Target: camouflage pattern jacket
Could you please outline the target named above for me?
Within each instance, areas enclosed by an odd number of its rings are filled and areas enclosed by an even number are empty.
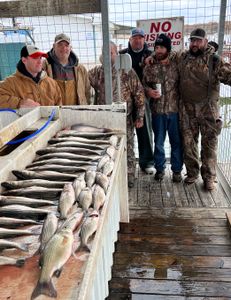
[[[177,58],[180,75],[180,86],[181,96],[183,103],[200,104],[208,102],[208,98],[210,99],[211,103],[216,106],[219,96],[219,83],[221,82],[225,84],[231,85],[231,65],[215,54],[214,53],[214,48],[208,45],[208,46],[204,53],[196,57],[191,55],[189,51],[182,52],[177,54]],[[209,76],[209,64],[212,63],[212,69],[211,76]],[[209,92],[209,77],[211,77],[211,87]],[[208,57],[212,56],[212,58]]]
[[[129,73],[122,72],[120,80],[121,84],[121,97],[120,101],[127,102],[127,116],[133,116],[133,122],[140,118],[143,118],[144,114],[144,107],[145,97],[144,90],[140,81],[137,75],[133,69],[128,72]],[[95,91],[95,99],[94,104],[98,105],[102,105],[106,104],[105,98],[104,83],[104,72],[103,65],[97,66],[89,71],[89,78],[91,85]],[[118,97],[117,78],[117,74],[116,69],[112,66],[112,77],[113,101],[118,101],[119,95]]]
[[[169,53],[169,63],[165,64],[162,64],[157,61],[155,55],[152,56],[152,60],[149,65],[145,66],[143,74],[143,85],[145,89],[151,88],[156,90],[156,84],[161,84],[161,97],[158,99],[150,99],[150,104],[152,113],[163,114],[173,113],[178,112],[179,98],[179,75],[176,58],[176,53]]]

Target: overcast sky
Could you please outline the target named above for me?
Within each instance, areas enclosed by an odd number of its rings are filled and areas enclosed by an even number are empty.
[[[149,0],[108,0],[109,5],[110,17],[110,21],[117,23],[131,26],[135,26],[136,20],[161,18],[168,17],[184,16],[185,24],[206,23],[212,21],[219,21],[220,5],[220,0],[157,0],[153,1]],[[227,0],[227,13],[230,14],[230,0]]]

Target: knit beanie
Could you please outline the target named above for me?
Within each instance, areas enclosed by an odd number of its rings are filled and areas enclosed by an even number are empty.
[[[171,50],[171,39],[169,37],[162,33],[162,34],[159,35],[155,42],[154,48],[155,50],[155,47],[159,45],[165,47],[169,53]]]

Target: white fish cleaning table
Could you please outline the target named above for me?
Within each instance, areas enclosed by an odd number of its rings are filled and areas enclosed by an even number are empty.
[[[43,125],[50,115],[52,110],[56,110],[55,117],[46,129],[36,136],[24,142],[9,154],[0,157],[0,182],[7,180],[16,179],[11,172],[13,169],[22,170],[33,161],[36,155],[36,151],[43,148],[47,145],[47,141],[63,128],[79,123],[95,126],[102,128],[108,128],[121,132],[120,138],[120,142],[115,161],[114,169],[110,179],[110,183],[107,191],[105,203],[100,215],[100,220],[98,228],[92,244],[92,249],[90,254],[83,251],[77,253],[77,258],[71,257],[64,266],[61,276],[57,279],[53,277],[54,284],[57,290],[58,295],[57,299],[76,300],[100,300],[105,298],[108,294],[108,282],[111,277],[111,268],[113,261],[114,244],[117,239],[117,233],[119,229],[119,222],[129,222],[128,194],[127,185],[126,116],[126,107],[123,105],[113,105],[111,106],[84,106],[62,107],[39,107],[32,110],[20,110],[20,117],[0,130],[0,148],[13,138],[23,131],[34,131]],[[32,244],[28,253],[24,253],[19,250],[8,250],[4,253],[10,253],[15,257],[28,256],[24,266],[20,268],[12,266],[6,266],[0,267],[0,275],[1,279],[0,290],[0,299],[15,299],[13,300],[29,299],[39,277],[38,256],[33,256],[38,244],[38,236],[25,237],[15,238],[14,241],[27,242]],[[39,296],[38,299],[51,299],[45,296]]]

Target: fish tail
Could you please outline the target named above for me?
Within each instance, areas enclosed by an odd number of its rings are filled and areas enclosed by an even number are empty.
[[[31,296],[31,300],[35,299],[36,298],[41,294],[46,295],[50,297],[55,298],[57,297],[57,291],[55,289],[53,284],[51,280],[47,281],[49,282],[38,282]]]
[[[16,266],[18,267],[22,267],[23,266],[25,262],[25,258],[19,258],[16,262]]]
[[[20,247],[21,250],[27,252],[29,251],[29,244],[21,244]]]

